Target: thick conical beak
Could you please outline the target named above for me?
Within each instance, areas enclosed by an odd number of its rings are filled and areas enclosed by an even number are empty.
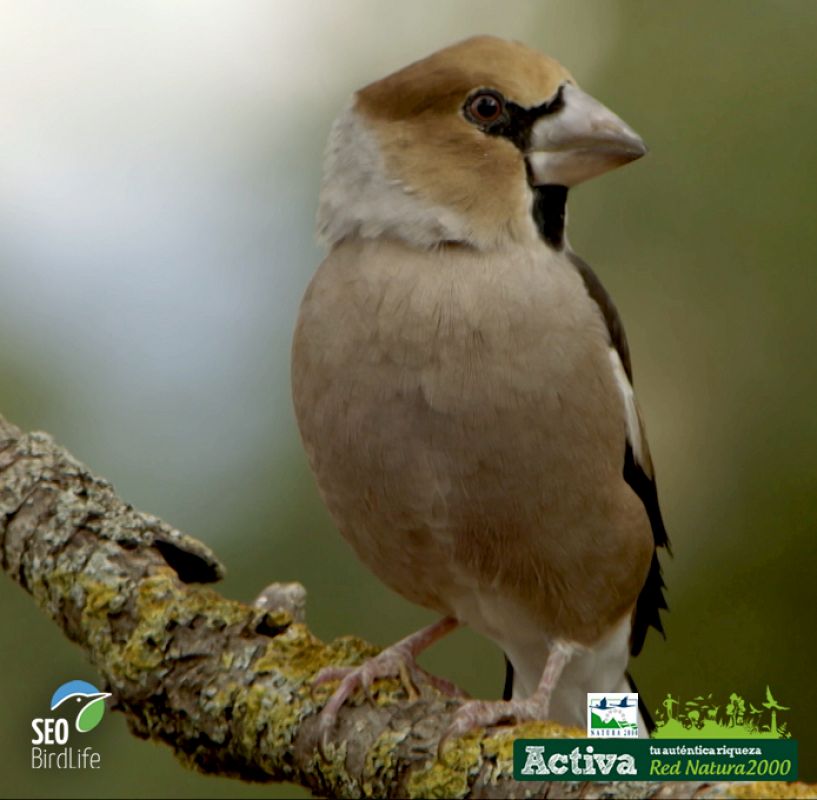
[[[627,124],[605,106],[577,87],[569,83],[562,86],[562,104],[558,111],[544,115],[533,124],[527,157],[533,182],[537,185],[553,184],[570,187],[641,157],[648,151],[644,142]]]

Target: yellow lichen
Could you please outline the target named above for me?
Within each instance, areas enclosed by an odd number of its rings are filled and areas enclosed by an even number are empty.
[[[795,800],[801,800],[817,798],[817,787],[799,783],[769,782],[760,782],[756,783],[747,783],[739,786],[729,787],[728,796],[748,800],[774,800],[788,798]]]
[[[364,776],[370,776],[368,780],[365,780],[362,787],[364,796],[378,797],[383,795],[387,788],[386,783],[392,774],[397,749],[405,734],[387,729],[369,749],[366,754],[363,772]]]
[[[86,594],[86,598],[83,610],[83,618],[86,619],[91,616],[95,616],[101,612],[107,612],[111,605],[112,601],[119,597],[119,593],[113,588],[106,584],[97,581],[93,581],[83,574],[80,578],[79,582]]]
[[[407,782],[407,793],[410,798],[451,798],[462,797],[467,794],[469,785],[468,776],[468,761],[461,762],[457,759],[453,760],[447,759],[445,763],[435,761],[424,768],[412,771]]]

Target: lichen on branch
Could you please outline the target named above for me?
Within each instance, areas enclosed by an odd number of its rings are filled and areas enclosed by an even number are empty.
[[[747,789],[735,784],[519,783],[512,780],[512,742],[516,738],[569,736],[578,733],[554,724],[536,723],[476,732],[452,742],[438,758],[438,743],[460,701],[440,695],[430,684],[420,685],[420,698],[410,701],[398,680],[378,681],[371,701],[363,699],[342,709],[334,735],[322,753],[318,747],[317,716],[332,687],[312,688],[312,679],[323,666],[357,664],[378,651],[372,645],[352,636],[325,643],[314,636],[303,621],[304,590],[298,584],[278,584],[268,589],[262,603],[252,606],[224,598],[208,585],[222,578],[223,568],[209,548],[151,515],[137,511],[120,499],[108,482],[93,474],[44,433],[24,433],[0,416],[0,565],[88,656],[135,735],[165,742],[183,762],[201,771],[253,781],[291,781],[323,797],[720,797]],[[817,796],[809,787],[789,785],[751,784],[752,797]]]

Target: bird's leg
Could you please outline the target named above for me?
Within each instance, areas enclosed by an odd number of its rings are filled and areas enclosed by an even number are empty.
[[[376,656],[355,667],[328,667],[320,670],[313,682],[313,687],[332,681],[340,680],[340,684],[320,714],[319,725],[322,741],[326,741],[335,724],[339,710],[356,689],[363,688],[367,695],[375,678],[399,677],[410,699],[415,700],[419,695],[419,684],[423,681],[429,682],[439,691],[445,694],[462,697],[466,695],[456,685],[444,679],[430,674],[417,664],[416,658],[422,652],[441,638],[458,627],[460,623],[452,617],[446,617],[404,638],[383,650]]]
[[[491,727],[505,722],[544,721],[548,720],[551,697],[565,667],[576,650],[576,646],[567,642],[556,640],[550,651],[540,681],[534,693],[528,698],[503,701],[481,701],[475,700],[464,703],[457,711],[452,722],[440,742],[440,750],[450,738],[460,736],[478,727]]]

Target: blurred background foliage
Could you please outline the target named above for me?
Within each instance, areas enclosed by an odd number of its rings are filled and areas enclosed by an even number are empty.
[[[697,0],[674,4],[629,0],[336,2],[82,2],[0,3],[0,98],[0,412],[25,429],[47,429],[130,500],[211,544],[229,567],[224,593],[248,601],[270,580],[301,579],[310,590],[309,622],[323,638],[352,632],[386,645],[430,618],[388,591],[360,566],[335,531],[319,500],[300,448],[289,398],[288,344],[300,297],[320,257],[311,237],[323,146],[331,120],[351,90],[451,41],[482,31],[518,38],[563,60],[581,83],[637,129],[652,147],[648,158],[572,192],[569,235],[575,249],[594,265],[616,299],[627,325],[675,558],[664,558],[671,607],[666,644],[653,634],[632,670],[653,708],[668,691],[686,698],[708,692],[761,698],[769,682],[801,747],[801,776],[815,781],[815,514],[817,507],[815,368],[817,109],[817,4],[808,0]],[[8,796],[303,796],[297,788],[253,786],[189,773],[162,747],[134,739],[115,713],[88,737],[104,756],[100,772],[33,772],[29,765],[31,719],[44,713],[53,688],[72,677],[96,681],[95,672],[14,584],[0,580],[0,675],[6,693],[0,718],[1,792]],[[503,661],[494,648],[466,630],[433,649],[423,662],[482,696],[499,695]]]

